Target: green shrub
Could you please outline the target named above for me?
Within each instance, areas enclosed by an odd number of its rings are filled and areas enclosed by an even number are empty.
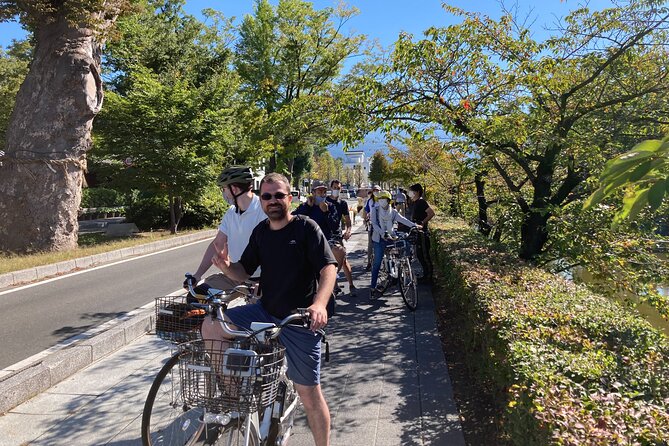
[[[169,204],[167,198],[151,197],[137,197],[126,210],[126,221],[135,223],[140,231],[147,231],[159,229],[165,229],[169,227]]]
[[[458,309],[465,320],[469,368],[481,374],[477,377],[494,383],[500,396],[499,406],[505,408],[502,424],[511,443],[521,445],[563,444],[568,445],[604,445],[615,444],[666,445],[669,439],[669,340],[640,316],[612,301],[540,269],[526,265],[501,247],[480,236],[460,222],[442,221],[435,224],[433,254],[451,305]]]
[[[120,207],[125,205],[125,195],[113,189],[97,187],[95,188],[86,188],[82,189],[82,197],[80,207],[83,208]]]
[[[198,229],[206,227],[217,226],[220,222],[224,214],[228,207],[227,203],[223,199],[219,188],[217,186],[206,189],[195,203],[187,203],[179,227],[186,228]]]

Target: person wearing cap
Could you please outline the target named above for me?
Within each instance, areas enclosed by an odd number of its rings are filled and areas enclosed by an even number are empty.
[[[398,211],[402,215],[406,217],[405,210],[406,212],[406,196],[403,189],[402,188],[398,188],[395,199],[395,207]]]
[[[315,221],[321,229],[327,241],[332,239],[334,230],[339,227],[338,214],[333,204],[326,200],[327,186],[321,181],[314,181],[312,184],[312,194],[307,197],[307,201],[299,206],[291,213],[294,215],[304,215]]]
[[[391,198],[391,194],[386,191],[381,191],[377,197],[377,206],[371,208],[370,220],[373,228],[372,235],[373,250],[374,254],[371,275],[371,297],[376,298],[382,296],[383,290],[377,289],[378,276],[384,253],[387,244],[385,238],[386,235],[394,235],[395,231],[394,227],[396,223],[401,223],[409,227],[421,227],[402,216],[398,211],[390,206]]]
[[[416,254],[423,270],[423,276],[418,279],[419,283],[430,284],[432,280],[433,267],[430,256],[430,241],[428,233],[428,222],[434,217],[435,213],[423,196],[424,192],[423,187],[418,183],[409,187],[409,197],[412,203],[412,209],[411,220],[416,223],[422,225],[424,229],[418,236],[416,247]]]
[[[222,171],[217,181],[224,199],[230,206],[224,215],[220,224],[215,238],[208,246],[195,273],[184,282],[184,287],[188,289],[188,280],[194,287],[212,265],[212,258],[217,252],[216,246],[222,247],[227,246],[231,259],[238,261],[247,245],[250,235],[257,224],[267,219],[258,197],[253,193],[252,188],[254,176],[252,170],[249,166],[229,166]],[[213,288],[227,290],[240,284],[221,273],[216,273],[207,277],[204,282]],[[251,276],[256,279],[260,276],[260,269]]]

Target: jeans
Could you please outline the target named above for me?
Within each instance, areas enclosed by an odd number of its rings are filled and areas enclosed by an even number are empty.
[[[384,252],[387,245],[385,241],[382,240],[378,242],[372,242],[373,246],[374,258],[372,266],[371,277],[371,288],[376,288],[377,284],[379,272],[383,258]]]

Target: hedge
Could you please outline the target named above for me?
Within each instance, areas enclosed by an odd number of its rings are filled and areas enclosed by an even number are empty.
[[[521,262],[516,256],[478,234],[461,221],[437,221],[432,233],[434,261],[450,307],[455,308],[464,320],[468,366],[479,375],[471,377],[492,382],[504,410],[500,424],[510,443],[520,445],[562,444],[567,445],[667,445],[669,440],[669,340],[636,313],[604,297],[548,272]]]

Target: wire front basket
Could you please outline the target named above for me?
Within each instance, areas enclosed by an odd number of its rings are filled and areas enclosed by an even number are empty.
[[[163,296],[155,299],[155,323],[156,333],[160,338],[176,344],[198,339],[200,338],[200,327],[203,320],[206,315],[206,311],[202,309],[196,308],[187,301],[187,296]]]
[[[207,340],[197,340],[179,346],[180,352],[179,369],[181,380],[184,403],[193,407],[203,407],[212,412],[228,412],[251,413],[274,402],[276,398],[285,349],[279,345],[242,345],[229,341]]]

